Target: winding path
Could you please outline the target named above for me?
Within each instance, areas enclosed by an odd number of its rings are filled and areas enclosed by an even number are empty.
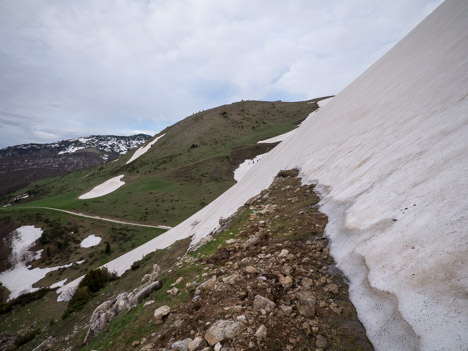
[[[105,218],[97,216],[87,215],[82,213],[65,210],[55,208],[45,207],[23,207],[26,208],[44,209],[51,210],[61,212],[77,216],[82,217],[105,221],[115,223],[134,226],[161,229],[165,229],[167,230],[172,228],[173,227],[161,225],[151,225],[136,223],[113,219]]]

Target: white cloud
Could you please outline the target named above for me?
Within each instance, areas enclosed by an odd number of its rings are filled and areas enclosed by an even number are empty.
[[[128,133],[136,129],[156,131],[196,111],[242,99],[303,99],[337,93],[380,56],[430,12],[441,1],[433,0],[378,2],[367,0],[349,2],[344,0],[327,3],[320,1],[216,1],[212,0],[156,1],[123,0],[115,1],[16,1],[0,1],[0,107],[0,147],[26,141],[40,141],[39,136],[31,131],[40,127],[61,138],[96,133]],[[29,121],[22,120],[19,127],[15,115],[28,116]]]

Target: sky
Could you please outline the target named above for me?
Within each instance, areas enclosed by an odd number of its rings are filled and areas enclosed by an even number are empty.
[[[129,135],[142,132],[153,135],[166,127],[198,111],[242,100],[268,100],[299,101],[338,93],[394,45],[440,4],[442,0],[333,0],[329,1],[311,0],[282,1],[278,0],[175,0],[171,1],[131,0],[0,0],[0,148],[26,143],[42,143],[95,134]]]

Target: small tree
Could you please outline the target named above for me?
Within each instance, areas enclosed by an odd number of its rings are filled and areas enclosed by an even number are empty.
[[[111,253],[111,250],[109,242],[106,242],[105,253],[106,255],[107,253],[107,255]]]

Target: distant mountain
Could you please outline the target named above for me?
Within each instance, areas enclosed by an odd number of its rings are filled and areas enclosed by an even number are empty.
[[[35,181],[46,178],[63,175],[73,171],[87,168],[111,161],[145,143],[152,136],[143,134],[130,136],[99,135],[67,140],[46,144],[24,144],[5,148],[0,150],[0,195],[17,190]]]

